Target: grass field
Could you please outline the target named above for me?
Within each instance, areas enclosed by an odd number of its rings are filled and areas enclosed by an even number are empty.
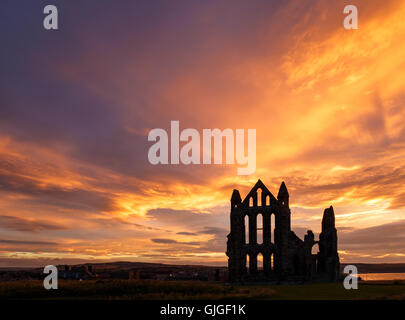
[[[143,280],[139,281],[123,280],[87,281],[60,280],[58,290],[45,290],[41,280],[26,280],[24,281],[0,282],[0,300],[9,299],[119,299],[170,300],[193,299],[274,299],[291,300],[314,299],[336,299],[340,300],[355,299],[405,299],[405,282],[360,282],[358,290],[344,290],[342,283],[319,283],[296,285],[227,285],[223,283],[191,281],[149,281]]]

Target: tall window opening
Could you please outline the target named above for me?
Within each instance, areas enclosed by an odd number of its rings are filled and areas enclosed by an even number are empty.
[[[273,270],[274,270],[274,255],[272,252],[270,259],[270,269]]]
[[[260,212],[257,216],[257,242],[258,244],[262,244],[263,242],[263,216]]]
[[[257,204],[258,206],[262,206],[262,190],[259,188],[257,191]]]
[[[249,217],[250,216],[246,215],[244,220],[245,230],[245,243],[248,244],[249,242]]]

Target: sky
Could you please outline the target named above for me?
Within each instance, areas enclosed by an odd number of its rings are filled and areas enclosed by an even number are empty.
[[[281,182],[285,181],[290,194],[292,229],[301,238],[309,228],[319,237],[323,209],[334,205],[341,263],[359,262],[382,263],[405,262],[405,43],[405,3],[401,1],[242,0],[174,1],[40,1],[4,0],[0,8],[0,267],[111,261],[133,261],[187,264],[226,265],[226,236],[229,231],[230,198],[233,189],[239,189],[243,199],[259,178],[276,197]],[[247,176],[236,175],[236,165],[151,165],[148,160],[148,132],[154,128],[170,129],[171,120],[179,120],[181,129],[256,129],[257,148],[255,173]],[[43,28],[43,7],[52,3],[58,7],[60,29],[48,31]],[[343,29],[343,7],[348,4],[356,5],[359,13],[359,30]]]

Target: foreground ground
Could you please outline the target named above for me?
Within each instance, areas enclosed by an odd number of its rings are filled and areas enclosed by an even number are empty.
[[[294,300],[311,299],[405,299],[405,282],[359,282],[359,290],[344,290],[342,283],[320,283],[296,285],[228,285],[223,283],[192,281],[143,281],[123,280],[85,281],[59,281],[59,290],[45,290],[41,280],[25,280],[23,281],[0,282],[0,300],[9,299],[139,299],[153,299],[157,300],[168,299],[174,300],[185,299],[286,299]]]

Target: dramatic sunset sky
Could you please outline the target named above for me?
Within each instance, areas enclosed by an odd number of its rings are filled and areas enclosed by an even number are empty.
[[[0,266],[33,266],[90,261],[132,261],[226,265],[226,236],[229,230],[230,197],[234,188],[239,189],[243,198],[259,177],[276,197],[281,182],[285,181],[290,193],[292,228],[301,238],[308,228],[318,237],[324,208],[334,205],[339,239],[339,252],[342,262],[405,262],[405,2],[397,0],[331,1],[324,0],[202,1],[37,1],[5,0],[0,8]],[[236,166],[224,165],[151,165],[148,161],[148,132],[153,128],[170,129],[170,120],[180,120],[180,128],[257,129],[257,171],[251,176],[237,176]],[[42,27],[43,9],[46,4],[55,4],[59,10],[59,31],[47,31]],[[359,30],[343,29],[343,9],[346,4],[358,5]]]

